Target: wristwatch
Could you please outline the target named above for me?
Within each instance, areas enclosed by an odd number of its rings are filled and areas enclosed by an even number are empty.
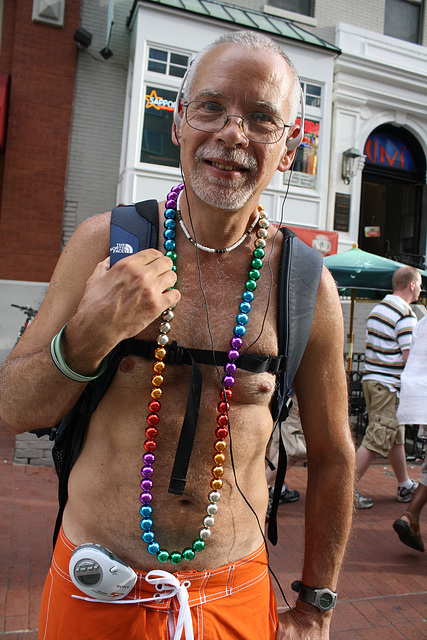
[[[325,612],[336,607],[337,593],[334,592],[327,588],[312,588],[305,585],[300,581],[296,579],[291,586],[292,590],[299,593],[299,599],[304,602],[312,605],[318,608],[320,611]]]

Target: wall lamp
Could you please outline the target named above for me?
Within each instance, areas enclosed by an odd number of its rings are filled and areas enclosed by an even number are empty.
[[[365,162],[366,156],[359,151],[358,149],[354,148],[350,148],[343,152],[342,161],[342,179],[347,186],[353,178],[357,175],[358,170],[363,170]]]

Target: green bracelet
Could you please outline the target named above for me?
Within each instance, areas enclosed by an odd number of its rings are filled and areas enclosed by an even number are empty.
[[[68,323],[66,323],[59,333],[55,335],[50,344],[50,353],[52,361],[61,373],[70,379],[76,382],[86,383],[96,379],[102,375],[106,371],[107,359],[104,358],[94,375],[90,376],[85,376],[75,372],[69,368],[65,361],[61,350],[60,343],[62,335]]]

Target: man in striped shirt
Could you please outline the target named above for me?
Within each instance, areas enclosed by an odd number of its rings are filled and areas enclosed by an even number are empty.
[[[356,483],[362,477],[378,454],[389,458],[398,482],[397,501],[402,502],[410,502],[417,486],[408,476],[405,453],[405,429],[403,425],[399,426],[396,419],[401,374],[408,358],[412,335],[417,319],[410,305],[418,300],[421,289],[421,276],[418,270],[412,267],[406,266],[396,270],[392,279],[393,294],[389,294],[371,311],[367,323],[365,361],[365,368],[363,376],[363,389],[367,407],[369,422],[365,435],[356,455]],[[355,508],[365,509],[373,506],[373,500],[363,496],[355,489]]]

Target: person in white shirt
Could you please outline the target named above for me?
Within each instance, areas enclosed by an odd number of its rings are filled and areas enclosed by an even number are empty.
[[[401,375],[408,357],[412,335],[417,319],[410,305],[418,300],[421,289],[421,276],[418,270],[408,265],[396,270],[392,278],[393,294],[388,295],[371,311],[367,323],[365,361],[365,368],[363,376],[363,388],[369,420],[365,435],[356,455],[356,483],[360,480],[378,454],[389,459],[398,482],[397,501],[402,502],[410,502],[418,484],[410,479],[407,472],[404,446],[405,442],[405,428],[397,424],[396,415]],[[373,507],[372,499],[361,495],[355,488],[355,507],[361,509]]]
[[[412,344],[407,362],[401,378],[401,390],[399,406],[397,413],[398,424],[419,424],[418,437],[427,437],[427,315],[419,321],[414,330]],[[424,553],[425,547],[420,532],[420,514],[427,501],[427,457],[425,457],[421,467],[421,475],[418,486],[406,511],[393,523],[393,527],[402,542],[408,546]]]

